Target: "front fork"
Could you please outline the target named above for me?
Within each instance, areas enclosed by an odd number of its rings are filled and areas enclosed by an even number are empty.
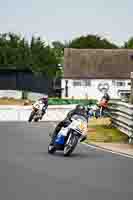
[[[72,138],[72,133],[70,133],[67,140],[66,145],[72,146],[72,144],[70,142],[71,136]],[[80,138],[82,135],[77,136]]]
[[[66,143],[66,145],[68,145],[71,137],[71,133],[70,133]]]

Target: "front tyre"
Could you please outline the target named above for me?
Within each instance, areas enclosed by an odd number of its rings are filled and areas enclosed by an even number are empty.
[[[36,112],[32,111],[29,117],[28,122],[31,122],[33,119],[35,115],[35,113]]]
[[[65,146],[64,151],[64,155],[65,157],[70,155],[74,150],[78,142],[79,137],[75,135],[71,135],[71,137],[68,144]]]
[[[34,121],[34,122],[38,122],[39,120],[39,118],[35,118]]]

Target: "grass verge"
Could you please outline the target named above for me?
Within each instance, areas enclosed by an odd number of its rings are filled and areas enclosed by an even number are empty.
[[[0,105],[25,105],[26,103],[26,101],[21,99],[8,98],[4,97],[6,98],[0,98]],[[27,102],[28,106],[29,105],[33,103],[30,101]]]
[[[89,123],[89,129],[87,137],[86,143],[95,142],[114,143],[128,143],[128,136],[120,131],[113,127],[111,127],[111,123],[109,118],[104,118],[102,119],[91,119]]]

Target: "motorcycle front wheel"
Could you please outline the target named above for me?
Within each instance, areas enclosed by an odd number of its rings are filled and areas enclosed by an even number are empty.
[[[39,120],[39,118],[35,118],[34,121],[34,122],[38,122]]]
[[[29,117],[28,122],[31,122],[33,119],[35,115],[35,113],[36,112],[32,111]]]
[[[69,156],[74,150],[78,142],[79,137],[73,134],[71,134],[71,136],[69,140],[69,143],[65,145],[64,150],[64,156]]]

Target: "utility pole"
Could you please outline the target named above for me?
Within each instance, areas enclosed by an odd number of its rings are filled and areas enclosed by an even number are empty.
[[[130,104],[133,104],[133,73],[132,71],[130,75],[131,81],[131,90],[130,99],[129,100]]]
[[[68,97],[68,80],[66,80],[65,83],[66,83],[65,86],[65,97]]]

